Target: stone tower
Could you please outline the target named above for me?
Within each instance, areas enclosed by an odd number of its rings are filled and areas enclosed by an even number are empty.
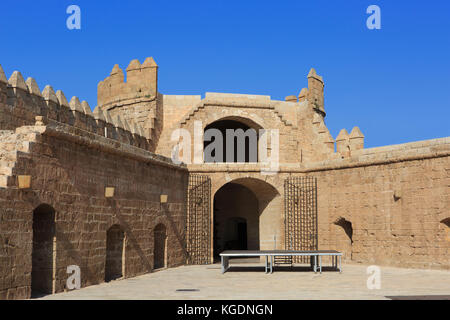
[[[308,75],[308,91],[307,98],[310,103],[312,103],[313,107],[317,111],[319,111],[324,114],[325,113],[324,108],[324,82],[322,77],[317,74],[314,68],[311,69]]]
[[[154,149],[157,140],[161,131],[162,109],[161,107],[162,99],[159,98],[157,85],[158,77],[158,66],[152,57],[148,57],[142,64],[136,59],[131,61],[126,69],[126,82],[123,70],[116,64],[111,71],[110,76],[99,82],[97,90],[97,100],[98,105],[103,111],[108,112],[113,119],[120,115],[123,121],[129,122],[130,126],[134,124],[140,125],[145,130],[145,134],[152,143]]]

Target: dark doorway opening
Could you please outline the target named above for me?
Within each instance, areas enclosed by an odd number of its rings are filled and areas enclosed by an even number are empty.
[[[53,293],[53,287],[54,251],[53,249],[55,233],[55,212],[53,208],[46,204],[42,204],[33,211],[33,227],[32,261],[31,282],[31,296],[35,297]]]
[[[246,219],[237,217],[227,219],[225,229],[223,233],[224,241],[224,250],[247,250],[248,246],[247,241],[247,224]]]
[[[238,242],[238,248],[241,250],[246,250],[247,248],[247,225],[245,221],[244,222],[240,222],[237,224]]]
[[[166,267],[166,228],[163,224],[159,224],[155,227],[154,232],[154,269],[157,269]]]
[[[220,258],[219,254],[225,250],[259,250],[259,207],[258,200],[254,193],[249,189],[242,185],[234,183],[227,183],[217,191],[214,197],[214,232],[213,236],[214,242],[214,257],[216,261]]]
[[[205,127],[205,132],[210,129],[215,129],[219,130],[223,138],[222,155],[219,159],[215,159],[217,157],[215,150],[208,154],[206,147],[215,142],[214,138],[204,140],[204,162],[207,163],[216,162],[220,163],[225,162],[245,162],[245,163],[258,161],[258,131],[255,129],[241,122],[233,120],[218,120]],[[244,152],[241,159],[237,156],[242,152],[238,149],[239,144],[239,139],[234,136],[233,141],[227,139],[227,129],[232,129],[236,134],[240,129],[245,133]],[[227,159],[227,154],[234,155],[231,159]],[[233,145],[233,150],[227,147]]]
[[[106,252],[105,275],[105,281],[107,282],[123,277],[123,268],[124,266],[123,261],[125,246],[125,233],[119,225],[113,225],[108,229],[107,233]]]

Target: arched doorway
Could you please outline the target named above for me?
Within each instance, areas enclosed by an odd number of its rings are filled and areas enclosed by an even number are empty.
[[[33,212],[33,226],[32,260],[31,283],[31,292],[32,296],[36,296],[53,293],[53,280],[54,258],[55,223],[55,210],[50,205],[44,204],[40,204]]]
[[[240,178],[227,183],[217,190],[214,196],[213,207],[213,218],[214,222],[213,237],[213,248],[214,258],[218,260],[220,252],[226,250],[255,250],[280,249],[283,241],[283,226],[282,203],[280,195],[276,189],[268,183],[259,179],[249,178]]]
[[[340,217],[334,221],[334,223],[336,230],[336,246],[338,250],[343,252],[343,259],[348,260],[352,260],[353,242],[353,227],[352,222],[342,217]]]
[[[122,228],[118,225],[114,225],[109,228],[107,232],[106,251],[105,276],[105,281],[108,282],[122,277],[124,273],[124,266],[125,244],[125,234]]]
[[[154,228],[154,261],[153,268],[156,269],[162,268],[166,267],[166,238],[167,240],[166,227],[161,223]]]
[[[227,183],[217,191],[214,197],[214,257],[218,258],[219,253],[225,250],[237,250],[242,249],[259,250],[259,213],[258,200],[256,196],[251,190],[244,186],[236,183]]]
[[[221,163],[225,162],[229,163],[238,162],[258,162],[258,130],[261,129],[258,125],[247,119],[224,118],[216,121],[206,126],[204,130],[204,163]],[[223,138],[218,139],[217,134]]]

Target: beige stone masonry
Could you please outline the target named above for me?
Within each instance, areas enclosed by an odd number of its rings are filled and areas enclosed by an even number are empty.
[[[2,109],[3,116],[13,117],[8,123],[0,124],[0,131],[5,124],[5,128],[11,129],[26,125],[33,125],[36,116],[44,116],[50,119],[71,125],[98,134],[105,135],[105,127],[112,129],[112,118],[108,115],[103,115],[104,121],[96,121],[90,107],[86,101],[80,102],[79,97],[74,97],[68,102],[63,92],[59,90],[55,93],[54,89],[49,85],[45,86],[41,94],[38,85],[34,79],[30,77],[25,82],[20,72],[14,71],[7,83],[14,91],[6,92],[9,88],[0,86],[0,99],[3,93],[8,97],[6,104],[7,108]],[[108,131],[108,137],[114,139],[119,139],[122,141],[128,141],[132,145],[147,149],[150,149],[149,140],[150,136],[141,129],[139,135],[134,134],[130,131],[131,127],[129,125],[123,131],[117,132]],[[146,65],[152,65],[151,60]]]
[[[98,84],[98,105],[104,108],[110,108],[116,105],[132,104],[136,103],[136,99],[143,98],[154,98],[157,94],[157,73],[158,67],[153,58],[148,57],[141,66],[140,62],[136,59],[131,61],[126,70],[127,72],[127,81],[124,83],[124,74],[121,68],[117,65],[115,65],[109,77],[106,78]]]
[[[30,93],[35,95],[41,97],[42,95],[38,86],[34,78],[29,77],[26,82],[26,84]]]
[[[14,71],[10,78],[9,77],[8,83],[13,89],[19,88],[23,90],[28,90],[28,88],[23,77],[19,71]]]
[[[0,82],[8,83],[7,82],[8,80],[7,79],[3,69],[1,65],[0,66]]]

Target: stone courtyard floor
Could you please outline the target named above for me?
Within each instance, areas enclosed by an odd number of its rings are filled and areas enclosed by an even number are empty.
[[[381,267],[381,288],[369,290],[367,286],[367,280],[369,276],[366,272],[367,266],[359,265],[343,265],[343,273],[330,270],[315,274],[311,271],[301,268],[294,267],[294,272],[288,267],[278,267],[273,274],[264,274],[264,268],[253,263],[245,263],[230,269],[227,273],[221,274],[220,265],[184,266],[162,270],[136,277],[122,280],[117,280],[72,291],[43,297],[40,299],[221,299],[290,299],[389,299],[389,297],[402,296],[408,298],[450,298],[450,271],[408,269],[388,267]]]

